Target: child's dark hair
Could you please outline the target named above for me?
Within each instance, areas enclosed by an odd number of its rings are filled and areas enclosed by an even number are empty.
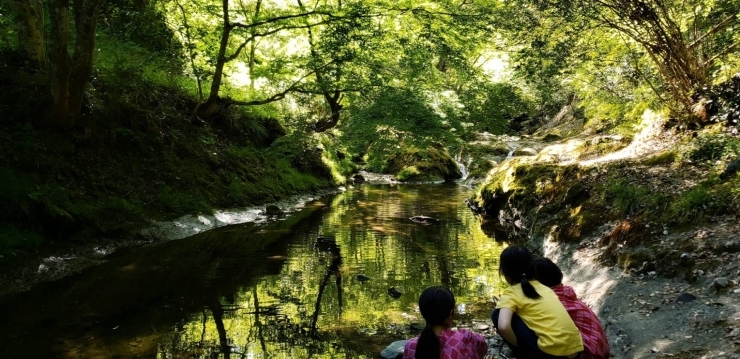
[[[509,246],[500,254],[500,271],[504,273],[515,285],[521,283],[523,292],[528,298],[537,299],[541,297],[529,281],[530,280],[535,280],[537,276],[537,271],[534,262],[533,254],[526,248],[518,246]]]
[[[558,285],[562,283],[563,274],[559,267],[553,262],[547,258],[541,258],[534,260],[534,262],[537,272],[537,280],[541,283],[549,287],[553,287]]]
[[[434,286],[426,289],[422,292],[418,302],[420,311],[426,322],[426,325],[419,337],[417,344],[415,355],[417,359],[439,358],[441,354],[441,345],[438,338],[433,329],[433,325],[443,325],[450,315],[455,306],[455,300],[454,296],[450,290],[444,287],[438,286]]]

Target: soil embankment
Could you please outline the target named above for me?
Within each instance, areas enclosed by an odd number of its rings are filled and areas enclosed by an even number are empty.
[[[638,134],[632,143],[615,152],[598,154],[578,161],[578,154],[562,152],[567,143],[580,140],[564,141],[545,148],[536,156],[509,159],[491,172],[470,207],[482,214],[485,227],[497,236],[508,235],[511,241],[525,244],[538,254],[555,260],[566,274],[565,283],[573,286],[578,294],[601,317],[615,358],[740,358],[740,269],[738,263],[740,223],[737,219],[740,182],[735,174],[723,173],[725,162],[705,160],[707,150],[719,155],[725,142],[736,141],[733,137],[720,134],[712,140],[702,140],[704,134],[698,134],[697,139],[682,140],[680,134],[652,130],[652,135]]]

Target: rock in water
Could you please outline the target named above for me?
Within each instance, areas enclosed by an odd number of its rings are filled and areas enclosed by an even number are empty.
[[[366,182],[366,181],[365,177],[359,174],[357,174],[353,176],[353,182],[356,183],[362,183]]]
[[[437,223],[441,221],[440,220],[436,218],[420,215],[419,216],[415,216],[411,217],[410,218],[411,221],[416,223],[427,224]]]
[[[401,341],[396,341],[392,343],[381,352],[381,357],[385,359],[401,359],[403,356],[404,348],[408,340],[399,340]]]
[[[265,210],[265,214],[268,216],[280,216],[284,214],[284,213],[278,206],[274,205],[268,205]]]
[[[361,282],[364,282],[370,280],[370,278],[363,274],[358,274],[356,277],[357,280]]]
[[[403,293],[399,291],[394,287],[392,287],[388,289],[388,294],[395,299],[398,299]]]

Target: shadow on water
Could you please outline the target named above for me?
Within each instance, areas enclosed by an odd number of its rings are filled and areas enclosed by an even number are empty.
[[[422,321],[415,306],[420,292],[429,285],[447,284],[457,295],[459,312],[464,319],[488,317],[490,296],[498,292],[497,258],[502,246],[486,236],[463,202],[469,192],[451,185],[379,186],[364,185],[310,205],[283,221],[261,226],[251,224],[222,227],[186,239],[122,251],[107,258],[106,263],[61,280],[40,285],[28,292],[12,294],[0,300],[0,357],[123,358],[268,358],[277,357],[296,358],[373,357],[391,340],[414,336],[408,324]],[[438,224],[417,224],[408,219],[413,215],[427,215],[441,220]],[[389,287],[404,293],[396,299],[388,294]]]

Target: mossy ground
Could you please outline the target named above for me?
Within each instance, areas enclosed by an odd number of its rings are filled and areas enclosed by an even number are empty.
[[[477,200],[490,220],[496,221],[505,228],[507,233],[523,238],[550,238],[557,241],[594,245],[602,248],[601,260],[628,269],[634,269],[645,262],[644,253],[652,259],[669,256],[658,249],[663,231],[674,231],[688,226],[707,222],[724,215],[740,215],[740,177],[734,174],[721,181],[719,174],[724,168],[714,162],[689,160],[709,152],[704,144],[691,142],[690,146],[685,145],[640,160],[611,163],[588,167],[541,164],[515,160],[504,163],[480,189]],[[734,140],[727,140],[729,144],[723,147],[733,149]],[[600,239],[596,242],[583,242],[595,237]]]

